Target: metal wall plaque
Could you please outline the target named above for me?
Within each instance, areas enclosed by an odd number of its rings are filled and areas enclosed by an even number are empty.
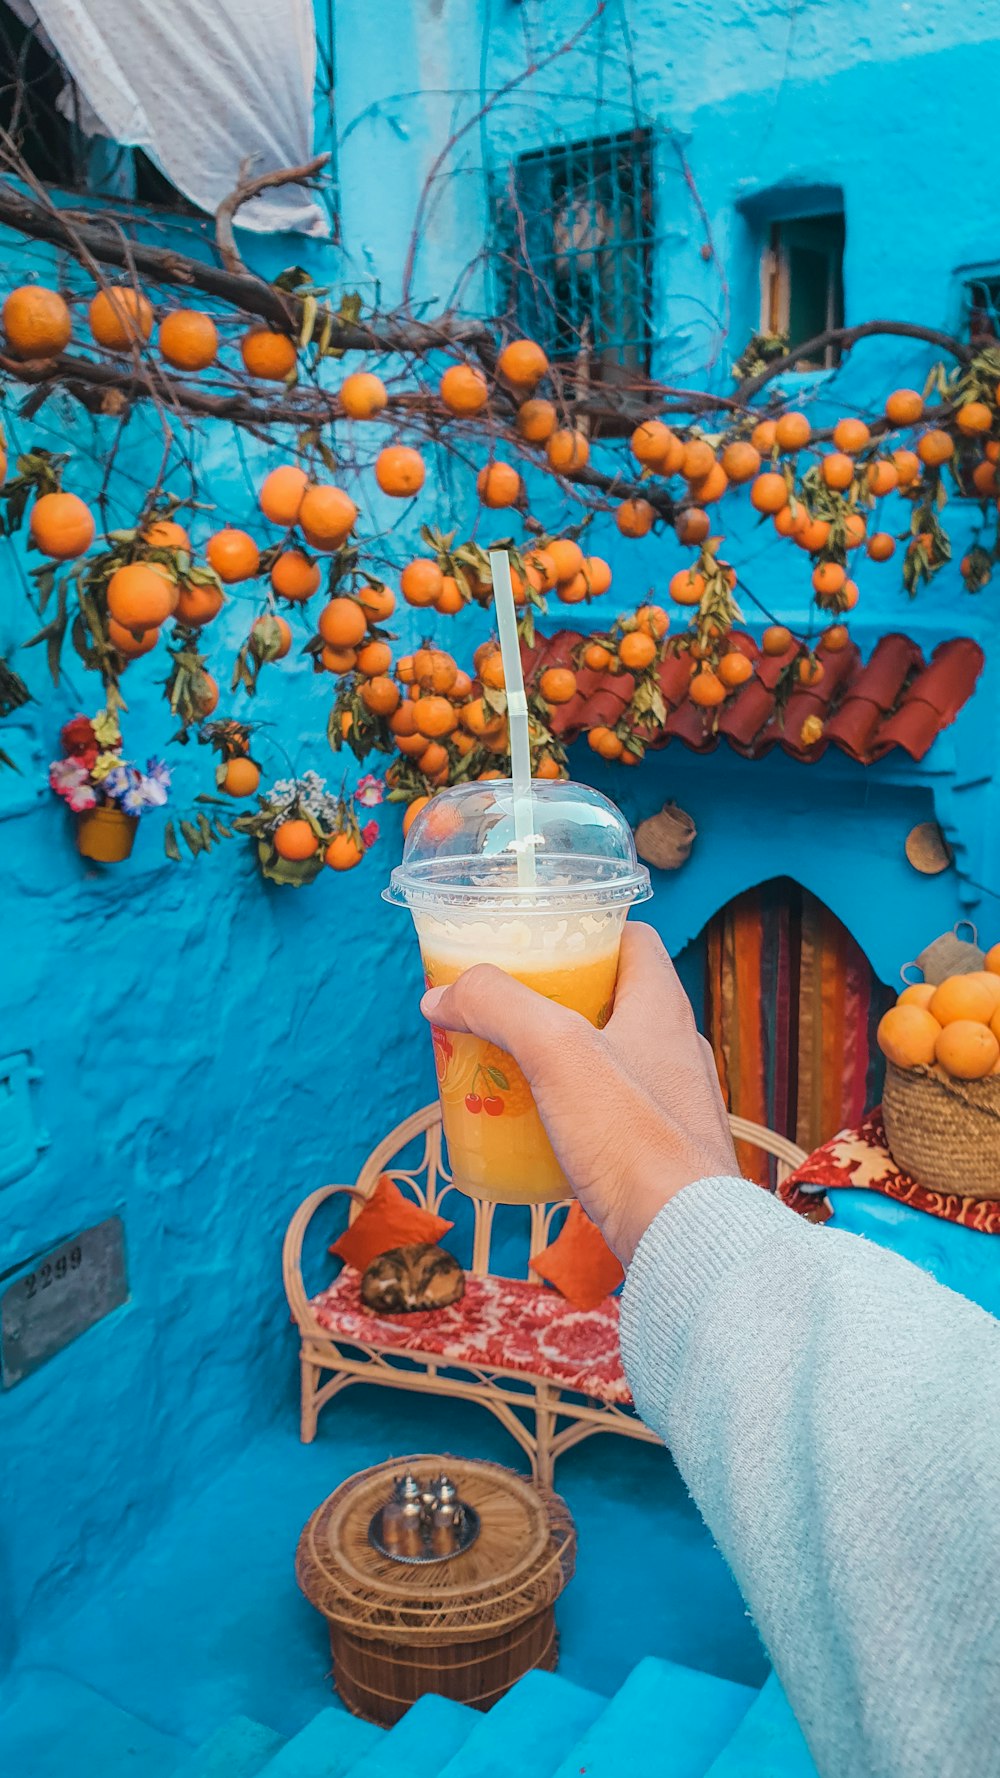
[[[122,1218],[114,1216],[17,1268],[17,1275],[0,1294],[0,1371],[5,1389],[21,1382],[67,1345],[129,1299]]]

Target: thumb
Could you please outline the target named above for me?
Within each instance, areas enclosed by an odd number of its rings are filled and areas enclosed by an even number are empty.
[[[581,1020],[579,1015],[561,1007],[491,964],[478,964],[463,973],[450,987],[428,989],[421,1000],[421,1012],[431,1023],[448,1030],[473,1034],[494,1043],[514,1056],[528,1073],[534,1060],[553,1042],[559,1042]]]

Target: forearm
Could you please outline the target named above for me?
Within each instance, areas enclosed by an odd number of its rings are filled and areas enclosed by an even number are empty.
[[[938,1778],[991,1770],[1000,1682],[1000,1566],[995,1533],[1000,1492],[1000,1324],[895,1256],[852,1236],[809,1226],[755,1185],[722,1179],[685,1187],[663,1211],[641,1241],[626,1284],[622,1321],[623,1355],[638,1409],[669,1445],[687,1484],[736,1576],[824,1778]]]

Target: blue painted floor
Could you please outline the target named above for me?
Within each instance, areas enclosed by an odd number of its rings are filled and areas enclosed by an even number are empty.
[[[325,1409],[315,1445],[302,1447],[291,1423],[269,1429],[197,1497],[179,1506],[145,1550],[57,1621],[36,1628],[19,1664],[55,1669],[82,1682],[153,1729],[196,1746],[233,1715],[244,1714],[287,1736],[296,1732],[332,1700],[326,1625],[298,1593],[292,1568],[299,1530],[315,1505],[350,1472],[391,1455],[427,1450],[487,1457],[520,1467],[517,1454],[504,1433],[483,1410],[394,1392],[357,1389]],[[603,1435],[570,1452],[560,1463],[556,1480],[573,1513],[579,1532],[578,1571],[561,1603],[561,1676],[610,1698],[643,1656],[655,1655],[756,1687],[766,1678],[766,1662],[737,1590],[665,1451]],[[101,1768],[76,1747],[73,1778],[101,1778]]]

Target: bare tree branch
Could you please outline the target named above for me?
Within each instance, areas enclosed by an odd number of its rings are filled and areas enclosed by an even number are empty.
[[[243,161],[237,185],[216,209],[216,243],[225,270],[235,275],[250,276],[236,246],[233,229],[236,212],[247,202],[265,190],[290,184],[304,183],[328,163],[331,157],[329,152],[324,152],[297,167],[278,169],[252,178],[248,177],[250,161]]]

